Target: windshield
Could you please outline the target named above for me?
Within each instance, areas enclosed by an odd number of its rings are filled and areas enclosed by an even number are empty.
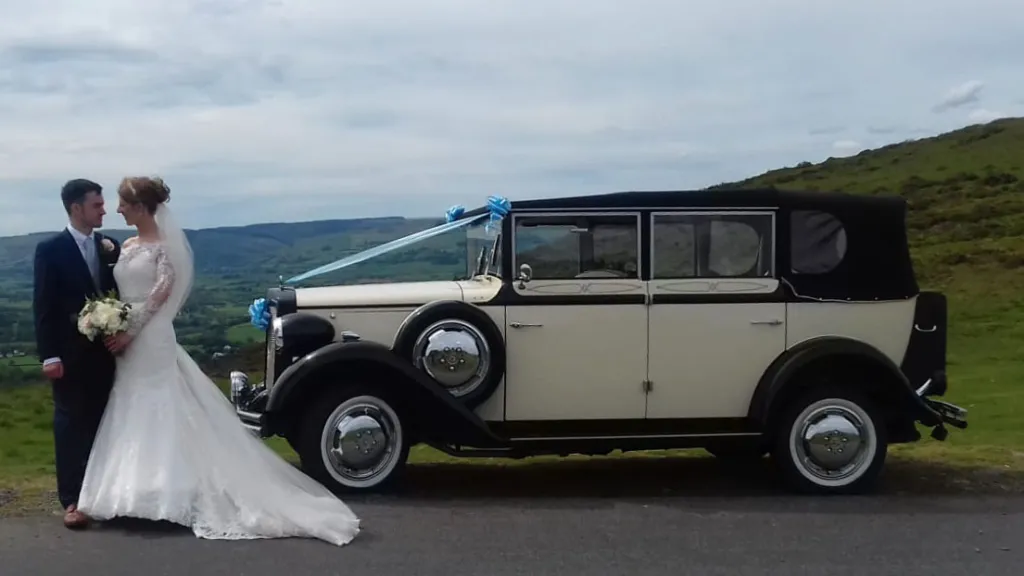
[[[485,220],[471,225],[466,228],[466,269],[467,279],[482,274],[489,274],[500,278],[500,232],[495,231],[488,233],[485,227]]]
[[[430,277],[446,276],[461,267],[466,280],[482,273],[500,277],[500,227],[487,231],[485,217],[480,216],[468,221],[445,223],[426,230],[419,231],[345,257],[290,278],[283,283],[293,285],[305,280],[348,268],[366,261],[381,257],[371,272],[344,271],[341,276],[347,280],[404,280],[411,272],[420,277],[425,272]],[[459,234],[465,234],[465,245],[460,241],[453,242],[439,239],[425,246],[421,243],[455,231]],[[462,259],[458,252],[465,246],[465,266],[458,266]],[[417,245],[413,250],[401,252],[397,251]]]

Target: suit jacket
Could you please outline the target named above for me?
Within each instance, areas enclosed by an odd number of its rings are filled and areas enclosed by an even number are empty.
[[[66,378],[94,370],[112,370],[113,358],[106,349],[101,339],[91,342],[77,330],[77,318],[87,299],[111,292],[117,293],[117,289],[113,274],[113,267],[120,255],[121,246],[113,239],[94,232],[96,253],[100,261],[100,285],[96,287],[77,243],[69,231],[66,230],[38,244],[35,252],[33,305],[37,351],[40,361],[58,356],[64,364]],[[113,244],[113,250],[104,250],[104,239]]]

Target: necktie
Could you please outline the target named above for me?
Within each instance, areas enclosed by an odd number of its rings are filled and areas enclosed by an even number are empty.
[[[85,254],[85,259],[95,286],[98,290],[100,289],[99,270],[99,264],[96,253],[95,240],[88,236],[83,242],[83,246]]]

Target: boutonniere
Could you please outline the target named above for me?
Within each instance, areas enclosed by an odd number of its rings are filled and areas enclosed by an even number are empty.
[[[115,251],[115,245],[110,239],[106,238],[102,238],[101,245],[104,251],[108,253]]]

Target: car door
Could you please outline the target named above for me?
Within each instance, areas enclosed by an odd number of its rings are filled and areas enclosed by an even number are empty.
[[[523,265],[530,271],[523,280],[513,280],[511,293],[506,299],[506,420],[643,419],[646,407],[644,384],[647,365],[647,324],[646,287],[639,274],[640,222],[639,213],[617,214],[518,214],[513,216],[513,270],[517,275]]]
[[[651,381],[647,409],[647,418],[744,418],[754,390],[763,372],[786,347],[786,310],[774,269],[775,216],[773,212],[705,211],[651,213],[651,276],[649,287],[651,298],[649,333],[649,377]]]

